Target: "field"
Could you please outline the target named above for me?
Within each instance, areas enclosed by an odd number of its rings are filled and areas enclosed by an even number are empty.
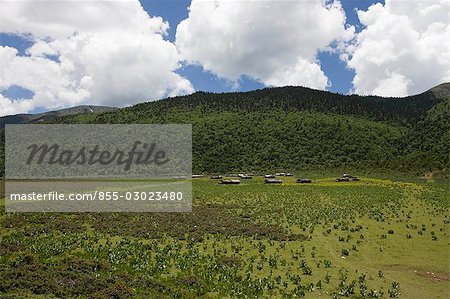
[[[0,298],[194,298],[293,298],[297,297],[316,298],[447,298],[450,293],[449,272],[449,182],[412,179],[399,180],[364,177],[358,182],[335,182],[331,175],[314,177],[314,184],[295,184],[295,178],[283,178],[283,185],[264,185],[261,178],[242,181],[241,185],[218,185],[217,181],[208,179],[193,179],[194,202],[193,213],[152,214],[148,213],[85,213],[81,214],[55,213],[5,213],[3,207],[0,216],[2,226],[0,252]]]

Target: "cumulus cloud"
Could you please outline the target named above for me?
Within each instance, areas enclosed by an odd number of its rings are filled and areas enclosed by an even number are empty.
[[[450,0],[442,0],[412,1],[392,0],[386,0],[385,6],[379,3],[373,5],[366,11],[358,11],[358,15],[362,24],[366,26],[358,35],[355,42],[349,48],[348,67],[355,69],[356,74],[353,81],[355,93],[364,94],[373,94],[385,96],[403,96],[420,93],[442,82],[450,81]]]
[[[164,39],[169,25],[159,17],[150,17],[137,1],[31,1],[3,2],[0,14],[1,23],[0,32],[20,35],[33,40],[34,44],[26,50],[27,56],[19,56],[16,49],[9,47],[0,47],[0,91],[15,85],[31,90],[34,94],[33,99],[9,99],[4,96],[0,96],[0,111],[2,115],[29,111],[39,107],[50,109],[89,103],[106,105],[121,106],[132,104],[137,102],[192,92],[193,88],[190,82],[174,72],[180,67],[178,54],[175,45]]]
[[[286,85],[302,85],[322,89],[328,86],[328,79],[320,67],[317,57],[318,50],[331,50],[330,45],[342,42],[353,38],[354,27],[345,28],[345,14],[339,2],[318,0],[302,1],[241,1],[219,0],[214,1],[192,0],[189,16],[178,25],[176,35],[176,45],[181,55],[188,63],[200,65],[207,71],[236,83],[243,74],[267,85],[277,86]]]

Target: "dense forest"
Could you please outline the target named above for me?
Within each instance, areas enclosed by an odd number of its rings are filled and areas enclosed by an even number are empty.
[[[446,174],[449,166],[449,118],[450,84],[446,83],[418,95],[402,98],[386,98],[370,96],[342,95],[300,87],[269,88],[248,92],[239,92],[218,94],[199,92],[186,96],[175,97],[153,102],[143,103],[127,108],[101,114],[82,114],[65,116],[52,121],[54,123],[187,123],[193,125],[193,172],[212,173],[240,172],[280,171],[352,169],[385,171],[390,170],[419,173],[436,172]],[[1,162],[5,159],[0,149]]]

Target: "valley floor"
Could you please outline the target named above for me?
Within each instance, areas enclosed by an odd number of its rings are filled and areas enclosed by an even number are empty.
[[[375,178],[361,178],[361,181],[336,183],[333,178],[315,178],[312,184],[295,184],[295,178],[285,177],[282,185],[264,185],[261,178],[245,180],[239,185],[218,185],[214,179],[193,179],[194,208],[192,213],[5,213],[3,207],[0,216],[1,223],[0,264],[0,297],[5,298],[214,298],[289,298],[293,297],[320,298],[362,297],[447,298],[450,293],[449,207],[447,182],[433,182],[422,180],[398,181]]]

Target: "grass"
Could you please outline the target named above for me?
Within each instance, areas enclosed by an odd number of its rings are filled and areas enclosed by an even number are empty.
[[[446,298],[450,291],[449,276],[449,217],[448,186],[447,182],[403,179],[396,181],[371,177],[362,178],[360,182],[348,182],[336,183],[331,175],[311,175],[315,180],[312,185],[295,184],[295,178],[283,178],[283,185],[264,185],[261,178],[242,181],[241,185],[218,185],[216,180],[193,179],[194,208],[192,213],[7,213],[1,212],[0,270],[5,278],[0,283],[0,297],[13,298],[21,297],[40,298],[63,297],[86,298],[157,298],[271,297],[286,298],[306,296],[306,298],[375,297],[382,293],[385,298],[398,295],[402,298]]]

